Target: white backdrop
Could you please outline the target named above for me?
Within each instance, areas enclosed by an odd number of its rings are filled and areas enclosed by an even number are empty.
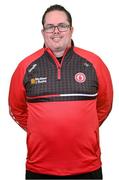
[[[0,101],[0,179],[5,180],[9,179],[12,180],[24,180],[26,151],[26,133],[13,121],[9,115],[8,104],[8,95],[10,79],[18,63],[24,58],[42,47],[43,43],[43,39],[41,35],[41,19],[44,12],[48,6],[58,3],[62,5],[70,11],[73,19],[74,33],[73,38],[76,46],[89,50],[99,55],[107,65],[110,71],[112,77],[114,89],[114,99],[113,108],[111,113],[100,129],[100,141],[101,145],[104,180],[108,180],[119,179],[118,170],[119,172],[119,124],[118,120],[119,106],[119,74],[118,76],[119,68],[119,48],[118,50],[119,42],[119,13],[118,0],[75,0],[71,1],[65,0],[5,0],[0,2],[0,92],[1,96]]]

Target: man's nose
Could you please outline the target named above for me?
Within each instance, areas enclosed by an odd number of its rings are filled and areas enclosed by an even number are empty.
[[[57,25],[56,27],[55,25],[54,29],[54,33],[59,33],[60,32]]]

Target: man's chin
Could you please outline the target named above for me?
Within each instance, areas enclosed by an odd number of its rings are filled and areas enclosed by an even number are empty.
[[[62,47],[60,46],[58,46],[53,49],[58,52],[62,51]]]

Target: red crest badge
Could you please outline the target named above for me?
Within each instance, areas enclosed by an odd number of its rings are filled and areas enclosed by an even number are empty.
[[[84,73],[79,72],[79,73],[76,74],[75,77],[76,82],[81,83],[85,82],[86,81],[86,77]]]

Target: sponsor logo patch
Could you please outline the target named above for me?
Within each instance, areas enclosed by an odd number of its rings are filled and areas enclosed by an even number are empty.
[[[31,79],[31,83],[32,85],[44,83],[47,83],[47,77],[42,77],[38,78],[33,78]]]
[[[79,83],[82,83],[86,81],[86,77],[84,73],[80,72],[76,74],[75,75],[75,81]]]

